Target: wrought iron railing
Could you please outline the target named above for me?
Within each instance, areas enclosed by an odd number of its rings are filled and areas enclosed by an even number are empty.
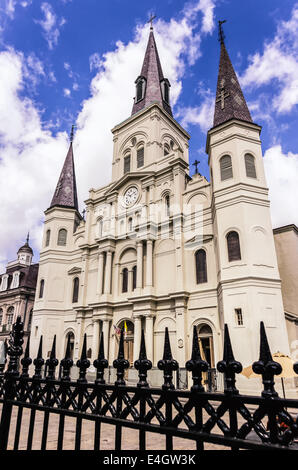
[[[19,449],[25,415],[24,410],[29,411],[25,448],[30,451],[34,443],[34,433],[37,413],[42,414],[42,420],[40,446],[41,450],[47,450],[51,416],[58,415],[57,450],[63,450],[65,435],[65,420],[69,417],[74,418],[74,448],[79,451],[82,440],[82,425],[84,421],[94,422],[91,446],[94,451],[104,447],[103,438],[105,424],[114,425],[114,448],[120,451],[123,443],[123,429],[135,429],[138,434],[138,448],[145,451],[148,444],[148,433],[156,433],[165,436],[165,450],[172,450],[174,437],[195,441],[197,450],[203,450],[206,444],[229,447],[233,450],[244,449],[295,449],[294,441],[298,435],[297,417],[298,400],[280,398],[274,388],[274,376],[281,373],[281,365],[272,360],[263,322],[260,333],[260,358],[253,365],[254,373],[262,375],[263,389],[261,396],[241,395],[236,387],[236,375],[242,371],[242,365],[234,358],[227,325],[224,334],[224,358],[217,365],[217,370],[224,375],[225,388],[223,393],[206,392],[202,383],[202,374],[208,372],[208,365],[200,356],[196,327],[193,331],[192,356],[185,366],[192,376],[192,387],[188,390],[175,390],[173,383],[173,374],[179,366],[172,356],[168,331],[165,329],[164,356],[158,363],[158,368],[163,371],[163,385],[159,388],[148,387],[147,373],[153,365],[146,355],[144,332],[142,332],[139,358],[134,364],[139,376],[137,386],[126,386],[123,374],[130,364],[124,356],[123,333],[121,333],[118,356],[113,365],[118,376],[114,384],[105,384],[104,374],[109,362],[104,358],[103,334],[101,334],[98,358],[94,362],[96,377],[95,382],[87,382],[86,374],[90,364],[86,354],[86,335],[84,341],[80,358],[77,362],[79,377],[75,382],[70,379],[70,371],[73,366],[69,339],[64,358],[61,362],[61,378],[57,379],[56,337],[54,337],[51,353],[46,362],[47,367],[46,378],[42,373],[45,362],[42,356],[42,336],[37,356],[33,361],[34,373],[31,377],[28,372],[33,360],[29,356],[29,340],[23,356],[23,325],[18,317],[10,337],[8,349],[8,360],[6,370],[0,369],[0,402],[2,409],[0,428],[0,450],[10,448]],[[298,374],[298,363],[293,368]]]

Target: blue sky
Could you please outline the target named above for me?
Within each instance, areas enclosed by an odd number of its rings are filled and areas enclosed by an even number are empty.
[[[109,182],[111,173],[112,141],[111,128],[130,115],[134,93],[134,81],[140,72],[149,31],[148,19],[150,12],[156,13],[155,34],[164,73],[170,81],[174,117],[190,132],[190,164],[197,158],[201,161],[199,171],[209,178],[209,173],[205,151],[206,131],[211,127],[219,57],[219,44],[217,40],[217,19],[226,19],[225,30],[227,48],[239,78],[254,121],[264,127],[261,135],[265,168],[272,206],[273,226],[297,222],[297,186],[298,158],[297,130],[298,76],[297,51],[298,3],[287,0],[252,0],[245,2],[234,0],[165,0],[154,3],[148,1],[92,0],[0,0],[0,176],[1,198],[0,271],[3,271],[6,261],[14,259],[17,248],[24,240],[29,229],[37,260],[42,231],[43,212],[49,205],[67,150],[69,131],[72,123],[76,123],[77,129],[74,147],[80,204],[82,210],[90,187],[98,187]]]

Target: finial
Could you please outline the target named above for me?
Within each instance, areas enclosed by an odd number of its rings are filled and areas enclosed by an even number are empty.
[[[235,374],[241,373],[242,367],[241,363],[235,360],[230,339],[228,326],[225,323],[224,328],[224,356],[222,361],[218,362],[217,366],[217,370],[225,375],[225,383],[226,381],[224,392],[227,394],[240,394],[235,385],[236,380],[235,379]]]
[[[73,361],[71,358],[71,346],[70,341],[71,343],[70,335],[68,335],[67,347],[66,348],[65,356],[61,361],[62,372],[62,376],[61,380],[64,381],[70,381],[70,370],[73,365]]]
[[[108,367],[108,362],[105,358],[104,353],[104,341],[103,330],[101,333],[99,350],[98,354],[98,358],[93,362],[94,367],[97,369],[97,373],[95,383],[98,384],[103,384],[105,383],[104,376],[104,369]]]
[[[156,17],[156,15],[153,15],[151,12],[150,17],[148,23],[150,23],[150,30],[153,31],[153,21]]]
[[[44,360],[42,357],[42,349],[43,341],[43,337],[41,334],[39,345],[37,356],[34,360],[33,363],[35,367],[35,371],[34,374],[33,379],[39,379],[41,378],[42,368],[44,364]]]
[[[71,128],[70,139],[71,144],[73,142],[74,134],[74,128],[77,126],[73,125],[72,126]]]
[[[76,364],[79,369],[79,375],[78,382],[83,383],[87,381],[86,378],[86,372],[90,365],[90,362],[87,357],[87,337],[85,332],[84,336],[83,345],[80,359],[78,360]]]
[[[26,241],[27,246],[29,243],[29,230],[27,236]]]
[[[58,361],[56,357],[56,335],[54,335],[51,352],[50,355],[49,359],[47,359],[46,364],[48,368],[47,379],[55,379],[55,370],[58,364]]]
[[[124,354],[124,331],[122,327],[119,345],[118,356],[113,362],[113,367],[116,368],[117,372],[117,379],[115,383],[115,385],[125,385],[124,377],[124,373],[125,369],[129,368],[129,364],[128,360],[125,359]]]
[[[172,383],[173,379],[173,371],[177,370],[179,366],[176,360],[174,360],[172,356],[170,343],[169,336],[168,327],[165,328],[164,350],[163,359],[158,362],[157,366],[159,369],[164,371],[164,383],[161,387],[165,390],[174,388],[174,384]]]
[[[221,44],[224,44],[224,41],[225,37],[223,29],[222,24],[226,22],[226,20],[221,21],[220,19],[218,22],[219,31],[218,32],[218,39]]]
[[[191,390],[194,391],[204,392],[204,388],[202,384],[202,372],[207,372],[209,367],[207,362],[202,359],[200,354],[198,336],[197,332],[197,328],[194,324],[193,331],[193,336],[192,355],[190,360],[186,362],[186,369],[192,372],[193,385]]]
[[[270,398],[278,395],[274,387],[274,375],[278,375],[282,372],[282,368],[280,364],[272,359],[272,357],[265,329],[264,324],[261,320],[260,325],[260,353],[259,360],[253,363],[252,368],[255,373],[262,375],[262,379],[264,387],[262,394],[263,397]]]
[[[30,341],[30,336],[28,336],[27,344],[26,347],[25,351],[24,356],[21,360],[22,368],[22,372],[21,377],[29,377],[28,371],[30,366],[32,362],[32,360],[29,355]]]
[[[139,381],[137,385],[139,387],[147,387],[149,386],[147,380],[147,371],[151,369],[152,367],[152,362],[147,358],[145,342],[144,330],[142,328],[141,336],[141,340],[139,358],[134,363],[135,368],[139,371]]]

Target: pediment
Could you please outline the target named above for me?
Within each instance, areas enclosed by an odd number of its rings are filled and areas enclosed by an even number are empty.
[[[195,248],[196,246],[204,244],[212,240],[213,239],[213,235],[211,234],[205,234],[203,235],[196,235],[189,239],[185,241],[185,247],[190,248]]]
[[[74,267],[72,268],[68,271],[69,276],[70,275],[75,274],[77,274],[81,273],[82,269],[79,267]]]
[[[106,196],[116,190],[116,191],[120,189],[121,187],[125,185],[130,181],[142,180],[144,178],[152,176],[156,173],[153,172],[131,172],[125,175],[124,175],[116,182],[111,186],[110,186],[105,195]]]

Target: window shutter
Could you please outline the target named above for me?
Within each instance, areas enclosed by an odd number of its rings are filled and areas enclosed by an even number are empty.
[[[232,164],[232,160],[230,156],[228,155],[224,155],[220,160],[220,166],[221,180],[223,181],[229,179],[233,177]]]
[[[137,168],[142,167],[144,164],[144,147],[142,147],[137,150]]]
[[[43,297],[44,287],[44,280],[41,280],[40,283],[39,298],[42,298]]]
[[[137,268],[135,265],[133,268],[133,291],[136,287],[136,282]]]
[[[241,260],[240,244],[239,241],[239,236],[237,232],[230,232],[227,236],[228,253],[228,257],[229,261]]]
[[[254,178],[258,177],[256,175],[255,161],[254,157],[250,154],[245,154],[245,158],[246,176],[249,177]]]
[[[202,249],[197,251],[195,256],[196,260],[196,272],[197,284],[207,282],[207,273],[206,256],[206,252]]]
[[[45,246],[49,246],[50,238],[50,230],[47,230],[46,235],[46,241]]]

